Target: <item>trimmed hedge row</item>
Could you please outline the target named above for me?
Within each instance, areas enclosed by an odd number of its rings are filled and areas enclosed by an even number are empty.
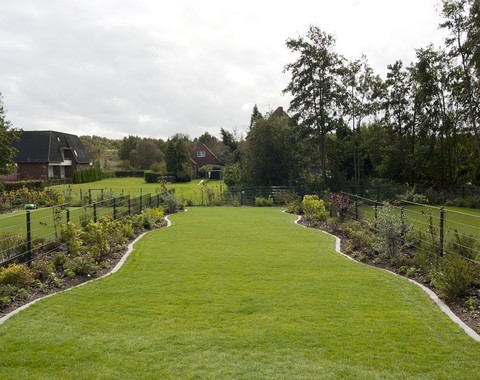
[[[98,181],[102,179],[102,173],[101,169],[95,168],[90,168],[88,169],[75,171],[73,175],[73,182],[74,184],[78,184]]]

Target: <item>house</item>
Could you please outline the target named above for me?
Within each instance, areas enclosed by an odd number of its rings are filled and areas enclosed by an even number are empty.
[[[12,144],[17,150],[14,160],[15,164],[16,180],[40,179],[44,180],[55,179],[68,179],[73,178],[74,171],[91,168],[92,162],[90,158],[78,136],[61,132],[51,131],[23,131],[18,140]]]
[[[212,166],[217,165],[217,158],[215,154],[203,143],[199,142],[195,148],[191,153],[191,158],[193,173],[194,178],[201,176],[201,168],[204,166]]]

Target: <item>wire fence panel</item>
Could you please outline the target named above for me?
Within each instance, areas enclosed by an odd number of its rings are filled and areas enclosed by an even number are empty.
[[[409,231],[413,238],[416,248],[433,251],[440,255],[451,253],[456,253],[471,261],[480,262],[480,212],[476,216],[474,213],[464,212],[452,207],[437,207],[405,201],[397,204],[390,204],[395,215],[405,222],[405,231]],[[369,223],[375,231],[378,226],[378,216],[385,204],[377,201],[352,194],[343,193],[350,198],[350,206],[347,212],[347,218]],[[338,210],[332,209],[331,215],[338,214]]]
[[[118,219],[141,213],[145,209],[160,206],[162,194],[147,194],[133,198],[122,195],[118,197],[105,199],[80,207],[71,207],[67,204],[33,210],[19,210],[7,215],[0,216],[0,267],[15,261],[28,262],[32,260],[37,252],[48,252],[62,247],[61,236],[61,229],[63,224],[70,222],[82,228],[86,227],[90,221],[97,221],[102,217],[110,217],[114,219]]]

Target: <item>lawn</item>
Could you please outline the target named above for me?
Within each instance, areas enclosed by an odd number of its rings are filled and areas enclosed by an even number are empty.
[[[294,216],[284,214],[275,208],[192,208],[189,212],[172,215],[173,227],[152,232],[139,241],[124,267],[116,274],[74,290],[43,300],[0,325],[0,379],[92,379],[226,378],[249,379],[256,378],[389,379],[474,379],[480,372],[480,347],[442,313],[421,290],[407,281],[378,269],[355,263],[335,253],[333,239],[318,231],[293,225]]]
[[[146,194],[151,193],[152,195],[162,191],[161,184],[150,184],[145,182],[144,178],[108,178],[97,182],[82,184],[62,185],[58,185],[51,187],[55,190],[67,200],[71,197],[74,199],[80,199],[80,193],[84,198],[88,197],[89,189],[91,189],[91,196],[93,203],[102,197],[102,192],[104,199],[122,195],[130,194],[130,196],[135,197],[141,194]],[[177,198],[195,205],[200,205],[206,203],[206,187],[218,190],[224,190],[225,186],[222,181],[210,180],[206,183],[196,179],[188,183],[174,183],[166,185],[167,189],[175,189],[175,193]]]

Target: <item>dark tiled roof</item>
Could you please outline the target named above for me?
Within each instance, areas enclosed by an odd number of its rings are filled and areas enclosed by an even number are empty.
[[[75,161],[79,164],[89,164],[91,160],[86,151],[78,136],[54,131],[23,131],[20,136],[19,140],[15,141],[13,145],[18,151],[14,159],[15,162],[62,162],[63,160],[61,149],[72,150]]]

